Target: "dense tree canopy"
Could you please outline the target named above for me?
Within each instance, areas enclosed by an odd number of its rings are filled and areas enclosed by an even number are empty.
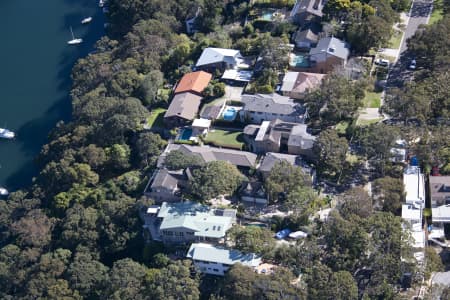
[[[233,194],[241,184],[244,178],[238,169],[233,165],[228,162],[222,161],[212,161],[197,169],[194,169],[192,173],[192,179],[189,180],[191,192],[199,197],[203,200],[208,200],[216,196]]]

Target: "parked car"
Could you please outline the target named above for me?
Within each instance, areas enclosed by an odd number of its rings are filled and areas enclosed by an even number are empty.
[[[390,60],[384,59],[379,58],[375,60],[375,64],[380,66],[387,67],[388,67],[390,62],[388,61]]]
[[[296,239],[305,238],[309,235],[305,232],[301,231],[295,231],[297,232],[293,232],[289,234],[289,237],[293,239]]]
[[[408,67],[410,70],[415,70],[416,68],[416,60],[414,59],[412,59]]]
[[[291,230],[286,228],[287,229],[284,229],[276,233],[275,236],[276,238],[281,240],[282,239],[286,238],[291,232]]]

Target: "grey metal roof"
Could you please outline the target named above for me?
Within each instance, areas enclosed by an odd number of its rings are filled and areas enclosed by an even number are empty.
[[[186,257],[195,260],[205,261],[224,264],[228,265],[232,265],[236,263],[240,263],[246,266],[253,267],[258,266],[261,262],[261,258],[253,253],[245,254],[237,250],[231,249],[220,248],[212,245],[200,243],[193,243],[187,253]]]
[[[311,57],[312,56],[324,53],[328,53],[326,54],[329,55],[335,56],[345,60],[347,59],[350,53],[349,46],[347,43],[339,39],[332,37],[327,37],[319,40],[319,41],[316,47],[311,49],[309,53]]]
[[[234,59],[235,57],[240,56],[240,54],[239,50],[219,48],[213,48],[209,47],[204,49],[201,55],[196,64],[196,66],[200,66],[218,63],[223,62],[234,64],[236,63]]]
[[[177,186],[178,180],[173,176],[165,169],[159,169],[157,172],[156,176],[155,176],[151,185],[152,190],[153,189],[161,187],[171,190],[175,189]]]
[[[293,101],[294,100],[284,96],[282,96],[275,93],[273,94],[246,94],[242,95],[241,102],[245,104],[243,110],[248,111],[259,112],[274,113],[282,115],[301,115],[306,112],[306,108],[300,104]]]
[[[446,286],[450,285],[450,272],[436,272],[432,277],[432,283],[435,284],[441,284]]]
[[[316,137],[311,135],[307,132],[307,125],[303,124],[298,124],[292,128],[288,141],[288,145],[297,146],[298,146],[302,149],[310,149],[312,148],[315,141]]]
[[[215,215],[214,211],[210,209],[206,206],[191,202],[187,202],[173,203],[169,204],[164,201],[158,214],[158,217],[163,219],[160,226],[160,230],[165,230],[179,228],[186,228],[195,231],[194,235],[203,237],[220,238],[224,237],[226,232],[232,225],[234,218],[231,216],[221,216]]]
[[[194,119],[198,111],[201,101],[202,97],[189,92],[184,92],[174,96],[169,106],[169,107],[164,116],[164,118],[177,116],[185,119],[190,120]]]
[[[219,148],[207,146],[194,146],[179,144],[169,144],[164,154],[165,155],[169,152],[175,150],[179,150],[187,154],[195,155],[202,159],[205,163],[213,161],[227,161],[237,166],[246,167],[253,167],[256,163],[257,155],[251,152],[241,151],[229,149]]]

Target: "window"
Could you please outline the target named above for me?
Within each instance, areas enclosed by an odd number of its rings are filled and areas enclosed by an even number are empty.
[[[257,112],[258,115],[262,115],[264,113],[260,112]]]
[[[219,272],[219,270],[214,268],[213,271],[218,272]]]

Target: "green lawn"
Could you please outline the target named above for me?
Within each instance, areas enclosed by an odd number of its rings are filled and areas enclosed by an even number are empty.
[[[430,17],[429,24],[433,24],[437,22],[442,19],[444,15],[443,8],[443,4],[442,0],[435,0],[433,4],[433,9],[432,13]]]
[[[358,119],[357,124],[359,126],[366,126],[377,123],[383,119],[381,118],[376,119],[366,120],[362,119]]]
[[[337,124],[336,123],[335,130],[336,130],[338,134],[343,135],[347,134],[346,133],[346,131],[349,125],[349,122],[347,121],[342,121]]]
[[[212,145],[225,147],[237,149],[242,149],[243,145],[244,145],[243,140],[243,133],[240,131],[229,131],[214,129],[209,132],[204,140],[208,144],[212,144]]]
[[[162,108],[156,108],[151,111],[150,115],[147,119],[147,123],[146,126],[150,128],[154,127],[163,127],[163,118],[166,111],[166,109]]]
[[[396,49],[400,48],[401,39],[402,39],[403,32],[395,30],[394,31],[390,39],[386,48]]]
[[[381,93],[371,92],[367,92],[366,90],[366,94],[364,100],[363,98],[364,106],[364,107],[369,108],[379,108],[381,100],[380,101]]]

